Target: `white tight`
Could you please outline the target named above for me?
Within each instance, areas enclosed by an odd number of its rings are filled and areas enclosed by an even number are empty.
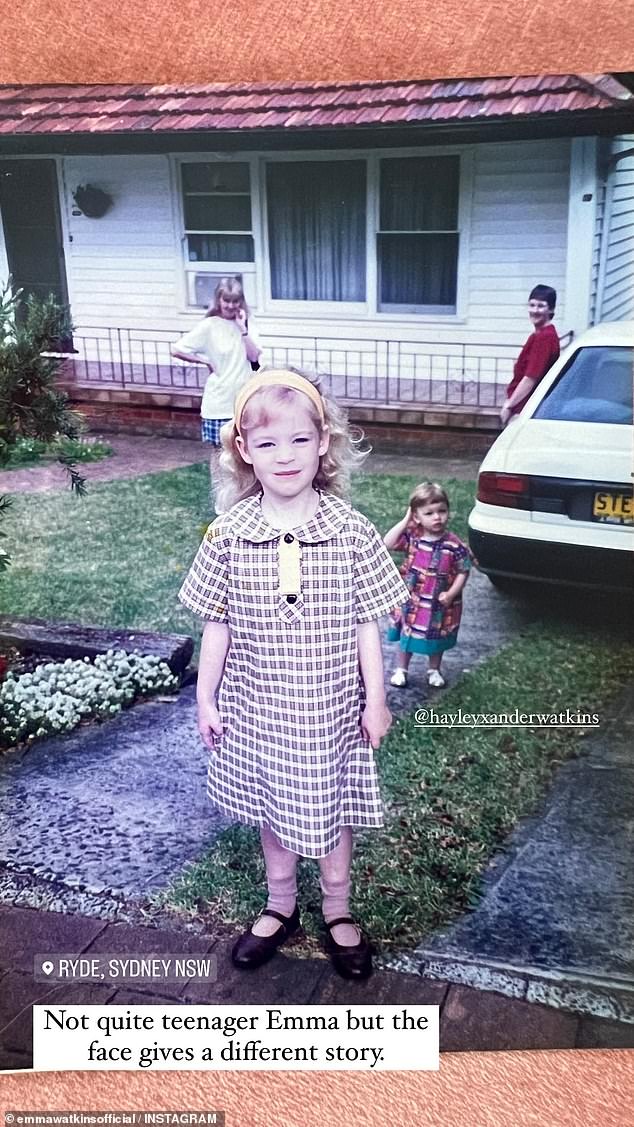
[[[349,914],[350,876],[352,853],[352,831],[350,827],[342,827],[339,844],[331,853],[319,859],[323,914],[326,921]],[[262,827],[261,839],[267,873],[268,895],[267,906],[286,916],[291,914],[295,905],[297,892],[296,873],[298,855],[283,847],[268,827]]]

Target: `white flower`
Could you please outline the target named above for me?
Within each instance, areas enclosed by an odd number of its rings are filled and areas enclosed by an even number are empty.
[[[41,738],[50,732],[71,730],[85,717],[91,715],[101,718],[116,714],[140,695],[177,687],[178,680],[164,663],[154,656],[111,650],[92,661],[87,658],[75,660],[68,658],[59,663],[49,662],[37,667],[33,673],[19,676],[9,672],[0,686],[0,746],[11,746],[21,741]]]

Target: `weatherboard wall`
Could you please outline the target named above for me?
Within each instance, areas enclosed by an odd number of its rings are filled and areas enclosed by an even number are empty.
[[[538,281],[553,285],[559,293],[557,324],[561,333],[567,331],[565,285],[567,261],[570,141],[556,140],[462,146],[463,188],[461,211],[461,259],[459,308],[455,316],[390,315],[367,312],[351,315],[339,309],[323,314],[313,303],[295,314],[282,314],[261,300],[255,309],[265,345],[280,336],[300,339],[316,336],[351,344],[362,339],[480,343],[489,355],[496,344],[515,347],[523,342],[529,328],[525,307],[528,292]],[[161,155],[57,157],[68,288],[73,318],[79,332],[95,327],[134,327],[151,336],[152,330],[185,331],[201,313],[186,307],[176,159]],[[72,196],[78,184],[95,183],[113,197],[113,207],[99,220],[76,213]],[[264,262],[256,260],[260,294]],[[258,223],[263,223],[262,208],[255,206]],[[256,246],[263,245],[256,232]]]

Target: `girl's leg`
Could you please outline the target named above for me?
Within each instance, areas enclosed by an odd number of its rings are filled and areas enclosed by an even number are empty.
[[[390,677],[390,684],[396,687],[403,688],[407,685],[407,672],[411,659],[411,652],[406,652],[399,648],[396,658],[394,668]]]
[[[352,854],[352,827],[342,827],[339,843],[333,852],[319,859],[320,869],[320,881],[323,895],[322,908],[324,918],[326,922],[339,917],[349,915],[350,873]],[[343,924],[335,927],[331,933],[336,943],[346,946],[356,946],[360,941],[360,932],[353,924]]]
[[[268,827],[262,827],[260,832],[266,867],[268,890],[267,907],[280,913],[286,917],[290,917],[295,907],[297,894],[296,873],[298,855],[284,848]],[[256,936],[270,936],[280,928],[280,922],[273,917],[263,916],[254,923],[251,930]]]
[[[443,653],[441,651],[429,655],[429,666],[427,678],[428,683],[431,687],[438,688],[444,687],[446,683],[444,678],[440,671]]]

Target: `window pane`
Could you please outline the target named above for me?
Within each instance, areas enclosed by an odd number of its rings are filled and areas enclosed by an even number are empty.
[[[245,163],[221,162],[211,163],[186,163],[181,166],[183,187],[185,191],[231,192],[250,192],[250,180],[249,165]]]
[[[188,257],[190,261],[231,262],[254,262],[254,255],[253,240],[251,236],[215,235],[189,235],[188,240]]]
[[[380,229],[384,231],[409,230],[456,230],[458,223],[459,159],[455,156],[407,158],[381,160],[380,219]]]
[[[603,422],[619,424],[632,424],[632,371],[633,351],[630,347],[606,346],[582,348],[575,355],[533,414],[535,418],[587,422]]]
[[[379,281],[380,306],[392,305],[423,306],[444,306],[455,307],[458,251],[458,235],[378,235]]]
[[[185,218],[185,226],[187,230],[224,230],[251,231],[251,207],[249,198],[241,196],[185,196],[184,206]]]
[[[366,161],[307,162],[270,163],[267,168],[268,218],[272,298],[293,300],[365,301],[366,243]]]
[[[214,296],[216,287],[221,280],[221,275],[208,273],[203,274],[196,274],[194,277],[194,291],[195,305],[208,307]],[[242,275],[233,275],[242,285]]]

